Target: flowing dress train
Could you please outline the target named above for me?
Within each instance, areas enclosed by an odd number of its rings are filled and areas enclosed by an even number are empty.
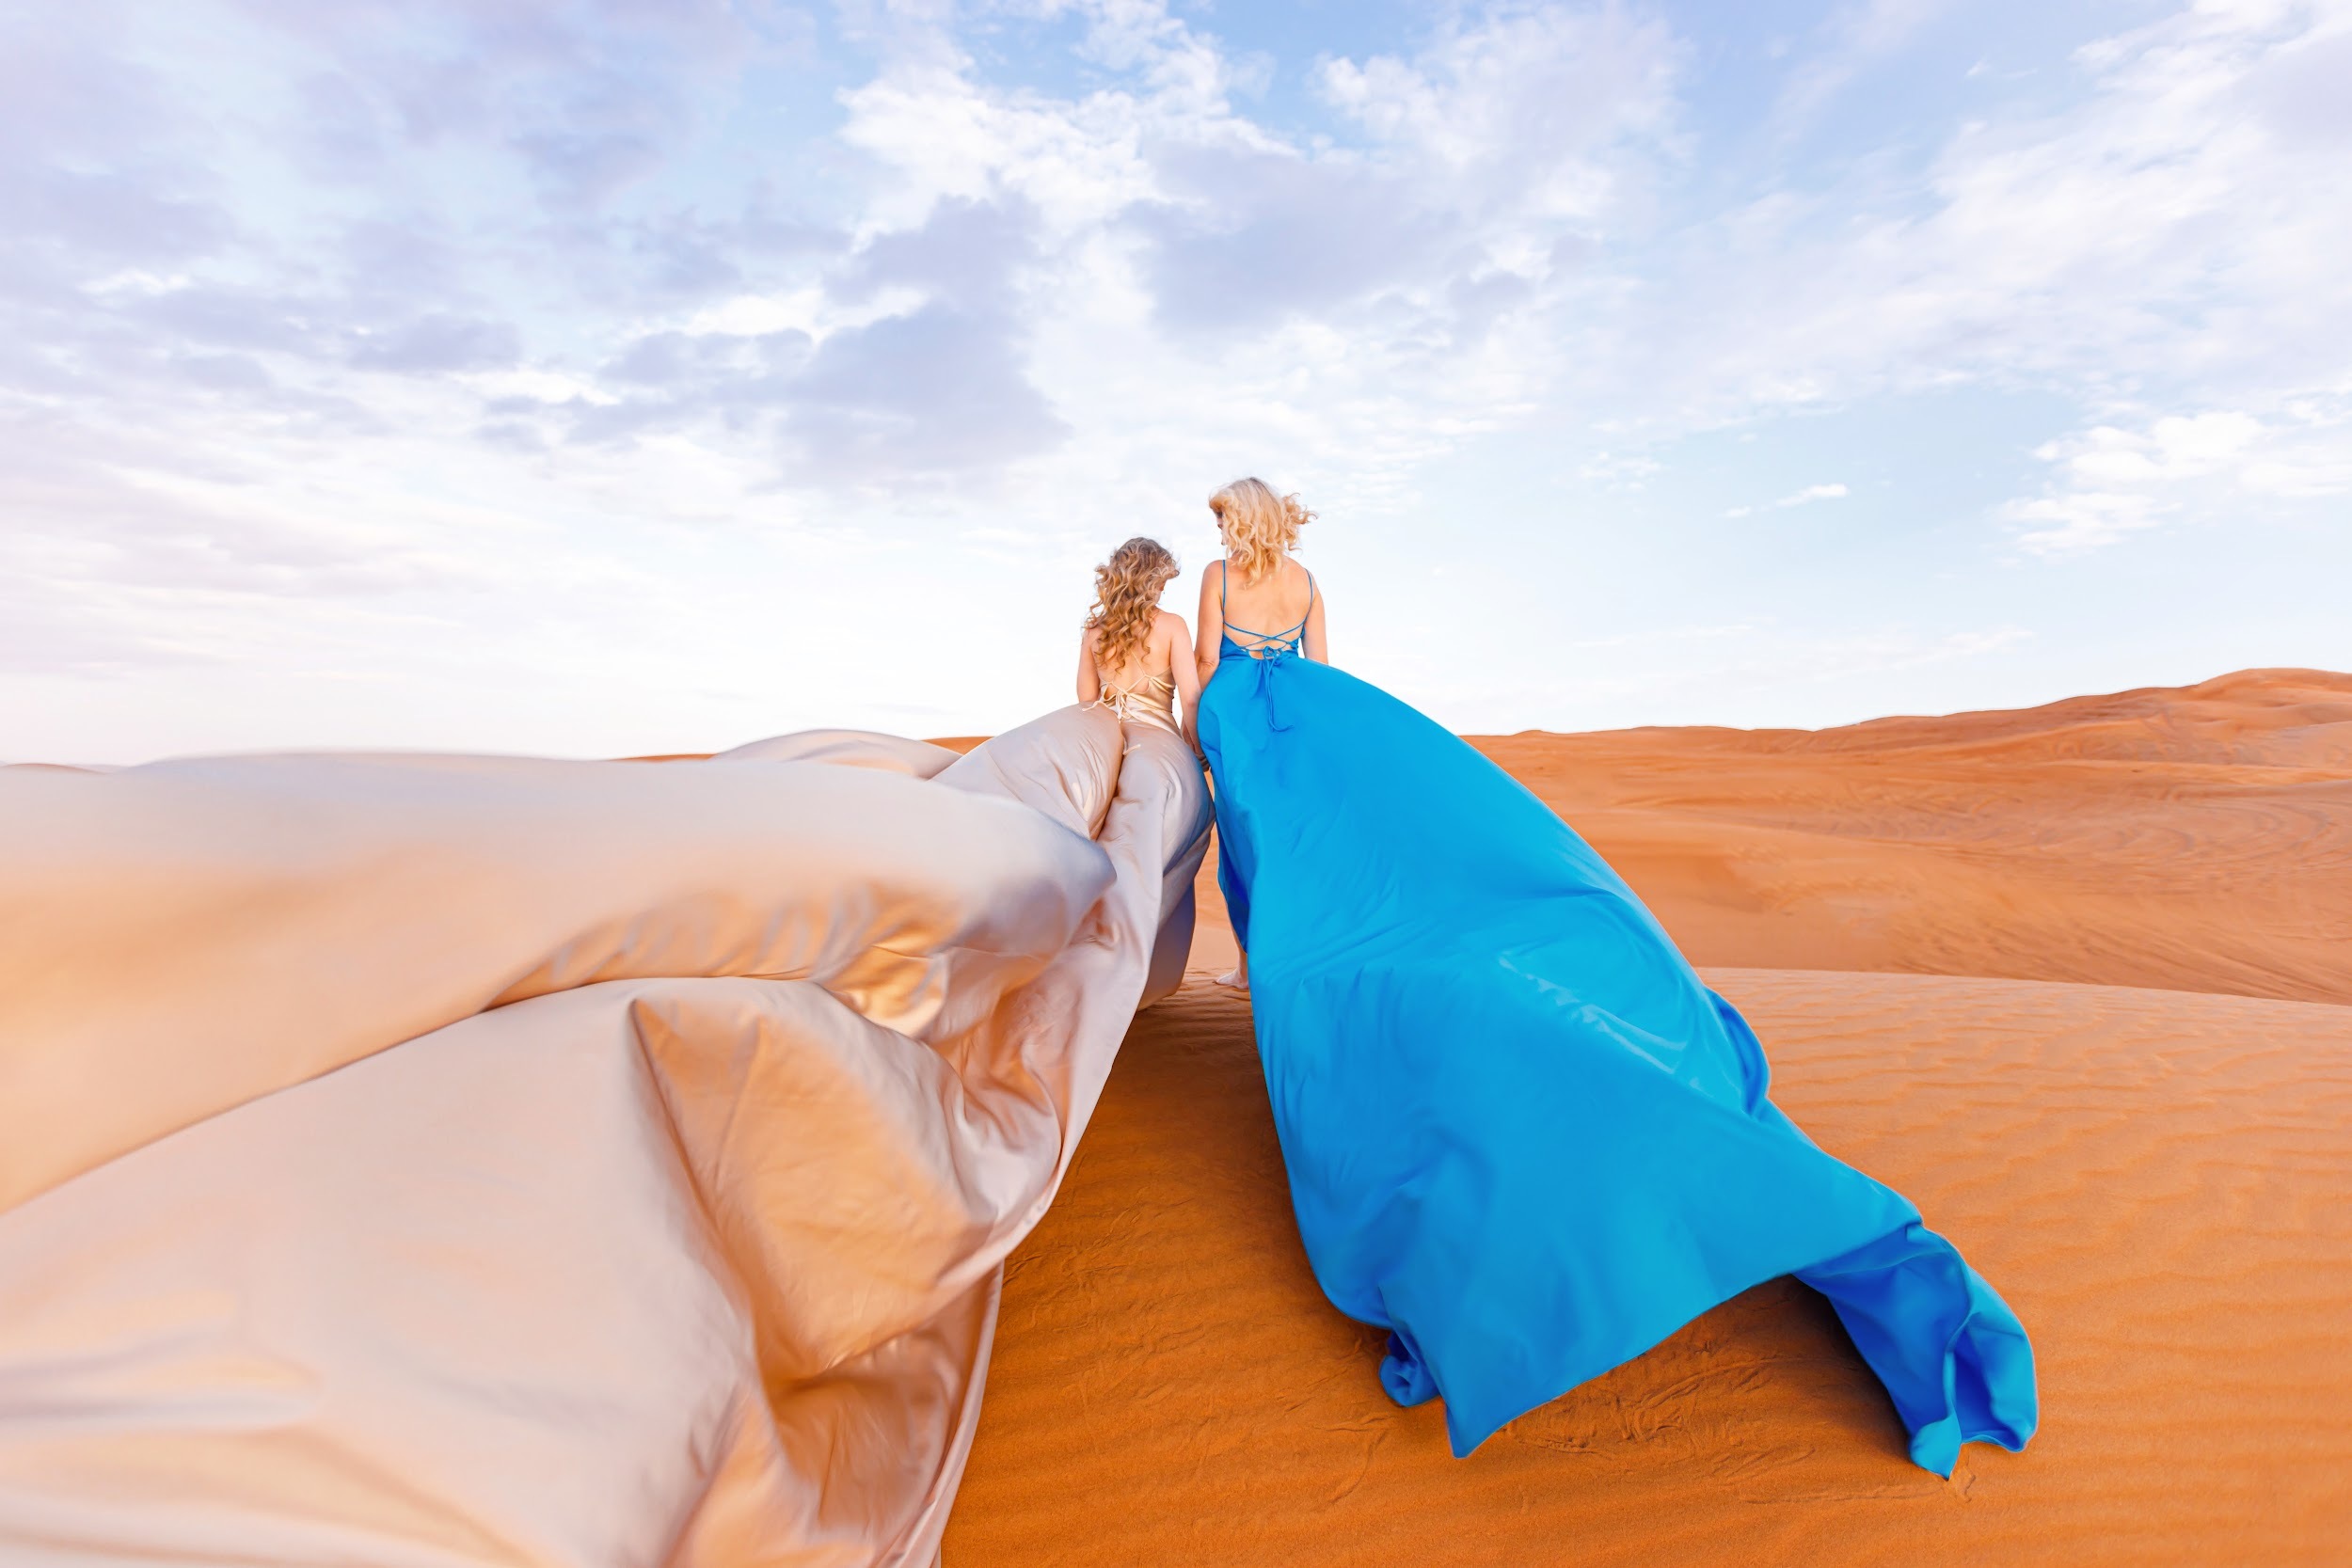
[[[1005,1259],[1039,1220],[1069,1165],[1136,1010],[1182,981],[1209,808],[1197,757],[1178,735],[1072,705],[969,752],[843,730],[773,737],[704,762],[596,763],[438,756],[199,758],[106,772],[0,768],[0,1564],[58,1568],[327,1562],[386,1568],[921,1568],[933,1563],[977,1422]]]
[[[1902,1196],[1822,1151],[1771,1101],[1763,1051],[1738,1011],[1708,990],[1627,884],[1545,803],[1455,736],[1368,683],[1299,656],[1304,625],[1271,634],[1232,628],[1201,703],[1200,732],[1215,783],[1220,883],[1248,962],[1257,1039],[1302,1239],[1319,1284],[1341,1311],[1391,1332],[1381,1378],[1400,1404],[1442,1396],[1454,1451],[1466,1455],[1506,1422],[1646,1350],[1707,1309],[1764,1280],[1791,1274],[1827,1297],[1895,1403],[1917,1465],[1948,1476],[1967,1440],[2022,1448],[2038,1416],[2031,1347],[2011,1310]]]

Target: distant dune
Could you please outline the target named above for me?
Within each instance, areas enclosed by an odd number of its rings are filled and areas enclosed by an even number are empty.
[[[1696,962],[1760,967],[1886,971],[2077,981],[2348,1003],[2352,992],[2352,675],[2256,670],[2184,689],[2077,699],[2019,712],[1890,720],[1818,733],[1650,729],[1581,736],[1527,735],[1481,740],[1481,747],[1560,811],[1637,887]]]
[[[1971,1446],[1950,1484],[1910,1466],[1892,1411],[1822,1305],[1785,1280],[1747,1293],[1635,1362],[1517,1423],[1466,1462],[1449,1458],[1437,1408],[1399,1411],[1378,1390],[1376,1337],[1341,1318],[1315,1291],[1293,1227],[1244,1004],[1204,983],[1232,952],[1211,886],[1188,987],[1138,1022],[1058,1202],[1012,1262],[978,1441],[946,1547],[949,1568],[992,1564],[2135,1563],[2341,1563],[2352,1521],[2352,1358],[2343,1349],[2352,1282],[2352,675],[2257,670],[2192,687],[1812,733],[1655,729],[1477,742],[1584,832],[1756,1025],[1776,1065],[1775,1096],[1825,1147],[1905,1190],[2008,1296],[2037,1339],[2045,1424],[2025,1455]]]

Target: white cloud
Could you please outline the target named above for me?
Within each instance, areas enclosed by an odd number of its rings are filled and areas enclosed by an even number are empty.
[[[1127,72],[1116,84],[1072,97],[991,87],[965,59],[930,52],[846,94],[842,140],[877,162],[882,173],[854,226],[868,245],[912,230],[945,201],[1018,202],[1036,250],[1017,277],[1026,374],[1069,430],[1048,467],[1009,465],[996,502],[1064,486],[1127,494],[1180,473],[1279,453],[1293,474],[1343,502],[1391,507],[1411,493],[1409,475],[1438,453],[1528,417],[1565,347],[1546,324],[1587,285],[1561,266],[1564,234],[1607,216],[1671,118],[1674,44],[1662,27],[1611,10],[1534,8],[1456,17],[1415,54],[1325,62],[1318,87],[1364,132],[1357,146],[1279,135],[1235,108],[1229,91],[1240,71],[1214,41],[1149,4],[1045,5],[1033,9],[1087,16],[1089,56]]]
[[[2340,174],[2352,151],[2352,107],[2304,84],[2324,66],[2352,74],[2352,4],[2328,0],[2306,6],[2198,7],[2083,51],[2086,91],[2074,104],[2052,113],[1962,125],[1915,182],[1863,159],[1829,186],[1776,188],[1675,238],[1670,253],[1644,255],[1630,307],[1596,334],[1582,395],[1664,433],[1883,393],[1978,383],[2043,387],[2103,401],[2124,386],[2230,388],[2256,402],[2342,385],[2352,363],[2352,207]]]
[[[140,267],[119,271],[92,280],[84,285],[87,292],[101,296],[125,293],[151,296],[176,293],[190,286],[192,280],[184,272],[162,276]]]
[[[1330,59],[1321,70],[1319,86],[1329,101],[1363,126],[1383,148],[1424,167],[1472,199],[1497,200],[1530,216],[1590,221],[1608,215],[1624,166],[1610,155],[1626,138],[1669,131],[1673,117],[1672,78],[1678,52],[1661,24],[1623,10],[1554,7],[1488,14],[1468,24],[1458,15],[1414,58]]]
[[[576,400],[594,404],[610,404],[619,400],[590,378],[546,369],[518,369],[464,373],[457,379],[485,396],[495,399],[525,399],[549,404],[562,404]]]
[[[2042,446],[2034,454],[2054,467],[2043,495],[2013,500],[2003,509],[2007,519],[2021,526],[2018,543],[2037,555],[2075,556],[2182,515],[2236,518],[2252,509],[2352,495],[2352,397],[2301,399],[2267,416],[2230,409],[2149,418],[2133,426],[2107,422]]]
[[[1784,510],[1820,500],[1846,499],[1850,494],[1849,486],[1841,483],[1826,483],[1809,485],[1770,503],[1771,510]],[[1753,506],[1743,505],[1727,510],[1724,515],[1732,519],[1748,515],[1758,509]]]
[[[2052,557],[2074,556],[2115,543],[2132,533],[2156,526],[2165,516],[2157,499],[2144,494],[2123,494],[2094,490],[2071,490],[2035,499],[2013,501],[2003,510],[2011,521],[2025,525],[2018,542],[2035,554]]]
[[[900,287],[882,287],[865,299],[846,301],[833,298],[822,285],[808,284],[767,294],[740,294],[691,313],[681,328],[687,335],[755,337],[787,331],[803,333],[817,343],[837,331],[866,325],[886,318],[910,314],[925,301],[920,291]]]
[[[1240,470],[1304,487],[1332,520],[1311,543],[1363,583],[1411,582],[1430,532],[1477,520],[1504,552],[1590,552],[1570,569],[1618,572],[1629,617],[1651,578],[1678,584],[1656,624],[1734,624],[1745,603],[1684,604],[1710,572],[1653,571],[1652,546],[1708,562],[1711,544],[1756,536],[1678,505],[1704,463],[1754,497],[1850,458],[1791,416],[1894,409],[1892,395],[1964,387],[2038,407],[2035,429],[1876,430],[1986,472],[2040,443],[2042,468],[1986,531],[2034,555],[2079,554],[2154,528],[2324,513],[2352,487],[2351,2],[2190,8],[2042,67],[2031,87],[1970,87],[1984,121],[1955,129],[1882,92],[1890,62],[1948,34],[1949,0],[1856,0],[1799,39],[1786,66],[1721,60],[1656,8],[1518,0],[1442,5],[1343,58],[1235,59],[1207,8],[1130,0],[843,0],[837,54],[796,33],[789,114],[771,100],[780,9],[521,1],[512,28],[437,0],[407,11],[243,1],[171,14],[137,37],[91,8],[0,22],[0,55],[55,91],[0,96],[13,223],[0,240],[0,464],[14,621],[0,648],[20,673],[225,661],[254,682],[309,667],[397,672],[428,656],[533,673],[547,692],[592,669],[627,685],[615,626],[693,626],[641,655],[685,690],[699,665],[760,673],[710,712],[783,722],[797,668],[834,683],[792,714],[821,722],[917,684],[968,728],[1019,689],[1020,653],[939,674],[913,637],[846,661],[869,599],[907,625],[951,626],[981,592],[1020,607],[1082,585],[1093,538],[1149,529],[1205,549],[1200,492]],[[1469,601],[1455,623],[1422,609],[1397,667],[1432,690],[1485,680],[1491,610]],[[1811,627],[1796,641],[1855,672],[1968,661],[1927,630],[1882,645]],[[1007,16],[1080,24],[1075,58],[1007,59],[1041,30]],[[1797,135],[1832,103],[1865,133],[1850,152]],[[1734,510],[1734,518],[1847,497],[1826,483]],[[1547,610],[1530,610],[1523,665],[1557,653]],[[1791,653],[1757,679],[1801,680],[1813,655]]]

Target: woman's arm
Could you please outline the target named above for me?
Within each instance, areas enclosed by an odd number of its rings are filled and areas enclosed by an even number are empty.
[[[1170,612],[1168,618],[1172,623],[1168,663],[1182,705],[1181,728],[1184,737],[1198,749],[1197,712],[1201,687],[1201,682],[1188,628],[1183,618]]]
[[[1082,628],[1079,643],[1076,692],[1078,702],[1083,705],[1096,702],[1101,697],[1101,687],[1094,657],[1095,632]]]
[[[1309,611],[1304,635],[1304,650],[1307,657],[1316,662],[1329,663],[1326,633],[1325,597],[1318,592]]]
[[[1203,569],[1200,597],[1199,640],[1193,644],[1197,687],[1205,687],[1216,673],[1223,629],[1221,592],[1225,563],[1219,561]]]

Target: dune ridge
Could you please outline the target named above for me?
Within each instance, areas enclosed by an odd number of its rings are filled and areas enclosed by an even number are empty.
[[[1886,720],[1828,731],[1652,730],[1478,737],[1473,742],[1567,817],[1632,883],[1694,960],[1703,964],[1990,975],[2352,1003],[2352,676],[2310,671],[2247,671],[2185,689],[2152,689],[2012,712]]]
[[[1057,1205],[1011,1262],[978,1439],[945,1549],[949,1568],[1002,1563],[2333,1563],[2352,1527],[2352,1372],[2339,1325],[2352,1292],[2352,675],[2259,671],[2012,713],[1886,720],[1821,733],[1651,730],[1476,740],[1607,853],[1767,1041],[1779,1101],[1828,1148],[1907,1192],[2003,1291],[2037,1338],[2045,1424],[2025,1455],[1971,1446],[1949,1484],[1909,1466],[1892,1411],[1820,1300],[1785,1279],[1745,1293],[1634,1362],[1518,1421],[1467,1462],[1448,1456],[1436,1407],[1398,1411],[1377,1387],[1378,1336],[1341,1318],[1316,1291],[1296,1239],[1244,1001],[1205,982],[1232,954],[1208,876],[1193,980],[1136,1023]]]

